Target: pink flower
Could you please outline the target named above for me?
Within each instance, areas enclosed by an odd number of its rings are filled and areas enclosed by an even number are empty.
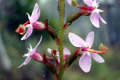
[[[71,55],[71,53],[68,48],[64,47],[66,48],[63,49],[64,61],[66,60],[66,55]],[[56,56],[59,63],[60,61],[60,59],[59,52],[60,51],[56,50]],[[47,51],[51,54],[52,54],[52,51],[49,47]]]
[[[24,27],[28,27],[27,28],[26,34],[21,38],[21,40],[25,40],[31,35],[33,31],[33,27],[32,24],[34,23],[39,19],[40,15],[40,11],[39,7],[37,3],[36,2],[33,10],[32,13],[31,17],[28,13],[27,13],[30,24],[28,24]]]
[[[41,55],[38,55],[40,54],[36,52],[37,47],[38,47],[41,42],[42,38],[42,35],[39,41],[33,50],[31,44],[29,49],[28,47],[29,52],[28,50],[28,53],[23,56],[23,57],[27,57],[25,60],[18,68],[22,67],[24,65],[28,64],[32,58],[38,61],[42,62],[43,59]]]
[[[105,24],[107,24],[104,19],[100,16],[99,12],[103,12],[103,10],[98,9],[99,5],[99,1],[98,3],[97,0],[83,0],[85,4],[89,6],[88,10],[89,8],[91,12],[92,10],[91,16],[90,14],[90,19],[92,23],[95,27],[99,28],[99,19]]]
[[[79,65],[84,72],[86,73],[90,71],[91,65],[91,57],[96,61],[99,63],[103,63],[104,61],[104,59],[96,53],[89,52],[85,49],[90,49],[92,47],[94,39],[94,32],[92,31],[93,32],[89,32],[87,36],[86,41],[85,41],[77,35],[73,33],[69,33],[68,38],[69,36],[69,39],[73,46],[78,47],[80,47],[81,51],[83,54],[80,59],[79,61]]]

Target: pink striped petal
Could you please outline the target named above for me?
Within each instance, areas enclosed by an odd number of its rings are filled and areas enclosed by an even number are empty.
[[[40,9],[39,9],[35,16],[31,17],[32,19],[32,23],[36,22],[38,20],[40,16]]]
[[[89,7],[93,7],[92,6],[93,1],[91,0],[83,0],[85,4],[89,6]]]
[[[104,63],[105,62],[103,58],[99,55],[96,53],[91,53],[92,58],[97,62],[100,63]]]
[[[67,1],[71,6],[72,1],[73,0],[67,0]]]
[[[40,11],[39,6],[36,2],[34,8],[35,9],[33,9],[31,17],[33,18],[36,14]]]
[[[33,30],[33,28],[31,24],[27,29],[26,33],[21,39],[21,40],[25,40],[32,34]]]
[[[28,56],[25,60],[18,68],[19,68],[29,63],[31,59],[32,58]]]
[[[84,72],[87,73],[90,71],[91,65],[91,57],[85,53],[81,56],[81,57],[79,61],[79,65]]]
[[[86,43],[89,44],[89,48],[91,48],[93,44],[94,40],[94,31],[90,32],[89,32],[86,39]]]
[[[71,53],[68,48],[65,47],[63,50],[64,57],[66,55],[71,55]]]
[[[81,47],[84,46],[85,42],[84,40],[77,35],[73,33],[69,33],[68,38],[69,36],[69,39],[73,46],[77,47]]]
[[[90,19],[92,23],[95,27],[99,28],[99,13],[95,12],[92,12],[90,16]]]
[[[102,18],[100,14],[99,13],[99,17],[101,21],[105,24],[107,24],[105,20]]]

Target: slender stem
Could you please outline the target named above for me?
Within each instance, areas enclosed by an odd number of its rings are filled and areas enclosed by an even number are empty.
[[[64,0],[59,0],[58,3],[59,7],[60,21],[60,27],[59,36],[60,42],[58,46],[60,58],[60,66],[59,73],[58,80],[62,80],[62,78],[64,71],[63,67],[64,63],[63,49],[63,38],[65,29],[64,28],[64,16],[65,10],[64,12],[64,7],[65,3],[64,5]]]

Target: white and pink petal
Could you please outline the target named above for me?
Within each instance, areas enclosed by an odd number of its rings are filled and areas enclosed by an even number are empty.
[[[35,49],[34,47],[35,51],[40,44],[42,40],[42,35],[39,41],[35,47]]]
[[[48,48],[47,50],[49,54],[52,54],[52,49]]]
[[[99,13],[99,17],[101,21],[105,24],[107,24],[105,20],[102,18],[100,14]]]
[[[73,46],[78,47],[83,47],[85,43],[85,41],[77,35],[73,33],[69,33],[68,37]]]
[[[32,58],[28,56],[25,60],[18,68],[19,68],[29,63],[31,59]]]
[[[88,47],[91,48],[93,44],[94,40],[94,31],[90,32],[89,32],[86,39],[86,43],[90,46]]]
[[[40,11],[39,6],[37,3],[35,3],[34,8],[32,12],[31,17],[33,17]]]
[[[89,7],[93,7],[92,6],[93,1],[91,0],[83,0],[85,4],[89,6]]]
[[[90,71],[91,67],[91,57],[85,53],[81,56],[81,57],[79,61],[79,65],[82,70],[86,73],[88,73]]]
[[[91,57],[97,62],[100,63],[104,63],[105,61],[104,60],[101,56],[96,53],[91,53]]]
[[[28,27],[26,33],[21,39],[21,40],[25,40],[32,34],[33,30],[33,29],[32,25],[28,25],[30,26]]]
[[[92,12],[90,16],[90,19],[92,23],[95,27],[99,28],[99,13],[95,12]]]

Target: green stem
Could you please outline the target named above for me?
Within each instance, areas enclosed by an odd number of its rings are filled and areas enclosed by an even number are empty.
[[[60,26],[59,37],[60,42],[58,46],[60,58],[60,66],[59,73],[58,80],[62,80],[62,78],[64,71],[63,67],[64,63],[63,49],[63,40],[64,32],[65,30],[63,26],[64,26],[64,16],[65,10],[64,12],[64,7],[65,3],[64,5],[64,0],[59,0],[58,4],[59,6],[60,22]]]

